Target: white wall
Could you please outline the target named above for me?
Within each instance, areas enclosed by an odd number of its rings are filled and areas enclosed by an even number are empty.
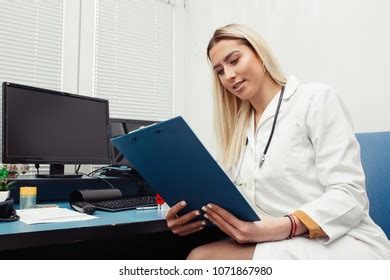
[[[213,152],[211,78],[205,52],[208,41],[216,28],[226,24],[235,22],[249,25],[256,29],[270,44],[287,75],[293,74],[303,81],[313,81],[327,83],[336,89],[350,111],[353,118],[356,132],[390,130],[390,90],[387,85],[390,66],[390,38],[389,34],[390,20],[388,13],[390,9],[390,1],[382,0],[262,0],[185,0],[186,28],[186,83],[184,116],[207,147]]]
[[[78,1],[64,1],[64,15],[63,24],[64,28],[63,33],[62,67],[62,71],[61,90],[65,92],[74,93],[78,93],[79,69],[79,46],[80,9],[81,3]]]

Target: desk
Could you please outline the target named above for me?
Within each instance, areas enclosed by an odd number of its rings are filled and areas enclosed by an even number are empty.
[[[220,239],[224,235],[214,227],[206,229],[199,233],[184,237],[173,235],[166,226],[164,210],[154,209],[150,210],[130,210],[111,213],[97,210],[94,214],[100,218],[92,220],[73,222],[28,225],[21,222],[0,223],[0,258],[7,259],[139,259],[184,259],[191,249],[204,243]],[[68,207],[68,203],[56,203],[61,207]]]
[[[206,229],[198,233],[183,238],[172,234],[166,225],[164,211],[154,209],[152,210],[133,210],[114,212],[95,211],[95,215],[100,218],[92,220],[73,222],[28,225],[19,221],[10,223],[0,223],[0,258],[7,259],[138,259],[184,259],[192,248],[201,244],[219,239],[224,235],[214,227]],[[55,203],[61,207],[69,208],[69,204],[65,202],[68,198],[71,191],[75,189],[92,188],[107,188],[106,183],[100,179],[92,178],[70,179],[39,179],[30,178],[18,180],[18,186],[31,184],[38,186],[38,203]],[[120,188],[125,195],[133,195],[143,192],[135,182],[128,178],[106,178],[116,187]],[[11,190],[11,195],[17,202],[19,192],[18,188]],[[55,201],[58,198],[60,202]]]
[[[156,209],[150,210],[132,210],[116,212],[115,213],[100,211],[96,211],[94,215],[99,218],[91,220],[72,222],[39,224],[29,225],[19,221],[8,223],[0,223],[0,252],[6,250],[51,245],[103,238],[107,237],[132,235],[167,231],[166,223],[164,219],[165,215],[164,211]],[[69,203],[57,203],[60,207],[69,208]]]

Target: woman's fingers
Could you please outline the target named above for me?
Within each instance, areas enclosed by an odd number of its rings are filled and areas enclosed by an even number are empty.
[[[181,235],[183,236],[197,232],[204,229],[204,226],[200,226],[202,227],[198,227],[194,229],[191,231],[187,232],[184,234]]]
[[[227,211],[220,207],[214,204],[209,204],[206,206],[202,207],[202,210],[207,213],[204,216],[224,232],[238,242],[243,243],[247,241],[246,230],[246,223],[238,219]]]
[[[169,219],[173,219],[177,217],[177,213],[181,210],[186,206],[186,202],[184,201],[182,201],[178,203],[171,207],[167,213],[165,218],[168,220]]]
[[[181,216],[176,215],[186,206],[185,201],[181,201],[173,206],[166,214],[167,226],[171,229],[174,234],[177,234],[183,236],[197,231],[202,230],[207,221],[197,221],[189,224],[190,221],[201,214],[199,210],[194,210]]]
[[[231,213],[219,206],[211,203],[210,203],[203,207],[202,206],[202,210],[206,212],[206,213],[209,212],[211,216],[214,212],[215,213],[217,214],[231,225],[236,228],[240,228],[241,227],[246,223],[241,220],[240,220],[233,215]]]
[[[200,230],[203,229],[206,224],[206,221],[204,220],[200,220],[202,221],[198,221],[191,223],[186,224],[176,228],[173,228],[172,231],[175,234],[182,236],[188,235],[189,234]]]
[[[231,237],[234,238],[236,231],[231,225],[222,219],[219,215],[215,213],[211,213],[211,211],[209,211],[203,216],[215,225],[222,231]]]
[[[176,227],[181,226],[186,224],[190,221],[196,217],[200,215],[200,211],[196,210],[195,210],[193,211],[192,211],[179,217],[178,217],[167,219],[167,226],[172,229]]]

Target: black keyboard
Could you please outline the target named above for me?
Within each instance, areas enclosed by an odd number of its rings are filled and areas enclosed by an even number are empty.
[[[149,196],[142,196],[128,197],[124,197],[119,199],[111,200],[99,201],[89,202],[93,205],[98,209],[102,210],[111,211],[117,211],[133,209],[141,207],[148,207],[157,206],[156,199],[155,195],[151,195]]]

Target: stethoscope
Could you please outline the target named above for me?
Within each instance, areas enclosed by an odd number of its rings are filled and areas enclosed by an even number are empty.
[[[273,119],[273,123],[272,127],[267,143],[263,152],[261,155],[259,163],[259,168],[262,168],[263,164],[264,164],[267,152],[273,137],[274,132],[277,121],[278,116],[283,97],[285,87],[283,85],[281,91],[279,98],[275,114]],[[241,171],[246,151],[248,144],[248,138],[247,136],[244,149],[240,162],[238,171],[236,176],[234,182],[237,186],[240,186],[244,184],[242,183],[237,181],[240,176]]]

